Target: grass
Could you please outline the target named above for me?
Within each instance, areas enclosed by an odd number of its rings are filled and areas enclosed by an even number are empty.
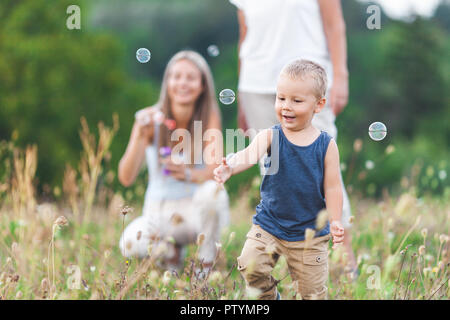
[[[119,251],[118,242],[124,225],[140,215],[141,203],[126,203],[121,194],[106,185],[98,183],[111,140],[117,130],[117,126],[111,129],[99,126],[99,144],[82,121],[83,153],[78,170],[67,166],[61,190],[55,187],[54,192],[58,201],[46,202],[39,198],[34,187],[37,156],[37,147],[29,147],[23,152],[10,143],[2,144],[1,148],[10,150],[8,171],[0,177],[0,299],[245,299],[245,284],[236,268],[236,258],[240,254],[259,195],[258,178],[232,197],[231,226],[222,235],[221,247],[213,270],[206,279],[197,279],[192,271],[200,264],[196,258],[197,244],[189,245],[183,271],[179,274],[171,273],[161,268],[151,253],[147,259],[125,259]],[[330,250],[329,259],[328,299],[449,299],[449,245],[450,209],[448,200],[434,197],[416,198],[413,186],[403,190],[399,198],[385,193],[382,199],[365,199],[351,193],[351,201],[355,218],[352,231],[354,252],[357,258],[360,276],[353,280],[346,270],[346,256],[341,249]],[[281,257],[273,272],[274,277],[279,280],[278,289],[284,299],[296,299],[295,294],[284,257]]]

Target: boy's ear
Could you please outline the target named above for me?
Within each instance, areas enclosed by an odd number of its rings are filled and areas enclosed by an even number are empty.
[[[326,98],[324,97],[322,98],[317,101],[316,108],[314,109],[314,113],[320,113],[325,106],[326,104]]]

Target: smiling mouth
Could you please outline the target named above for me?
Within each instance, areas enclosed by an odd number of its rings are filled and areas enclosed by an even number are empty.
[[[290,116],[282,115],[282,116],[284,119],[290,121],[288,120],[292,120],[296,118],[294,116]]]

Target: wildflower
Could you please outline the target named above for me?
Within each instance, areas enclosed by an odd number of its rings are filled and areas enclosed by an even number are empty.
[[[157,281],[159,277],[159,275],[157,271],[155,270],[151,270],[150,274],[149,274],[148,278],[150,282],[157,282]]]
[[[316,221],[316,228],[317,230],[321,230],[325,226],[328,219],[328,212],[325,210],[321,210],[317,216]]]
[[[305,232],[305,240],[308,241],[312,240],[314,238],[315,232],[313,229],[307,228]]]
[[[247,286],[246,289],[246,294],[249,300],[250,299],[257,299],[260,294],[261,294],[261,290],[257,288],[249,286]]]
[[[421,233],[423,237],[424,238],[428,237],[427,236],[428,231],[427,228],[423,228],[421,231]]]
[[[416,202],[416,199],[412,195],[408,193],[404,193],[400,198],[398,201],[396,206],[394,210],[397,215],[402,216],[407,212],[413,208]]]
[[[419,255],[423,256],[425,253],[425,246],[423,245],[422,244],[419,248],[418,253],[419,251]]]
[[[252,186],[256,188],[260,186],[261,182],[261,178],[260,176],[256,176],[252,181]]]
[[[47,278],[43,278],[45,279],[42,279],[41,284],[41,288],[43,291],[47,291],[49,288],[49,282]]]
[[[54,224],[60,227],[66,226],[68,224],[68,220],[63,216],[59,216],[55,221]]]
[[[372,160],[368,160],[365,162],[365,166],[367,170],[371,170],[373,169],[375,165],[373,161]]]
[[[275,245],[274,243],[270,243],[270,244],[266,246],[265,252],[270,255],[272,255],[275,251],[276,247],[275,249]]]
[[[447,174],[445,170],[440,170],[438,174],[440,180],[445,180],[447,176]]]
[[[175,239],[171,236],[167,236],[165,239],[165,241],[167,241],[169,243],[174,244],[176,243]]]
[[[121,210],[121,214],[124,215],[124,216],[133,211],[133,208],[132,208],[128,206],[124,206]]]
[[[439,272],[439,268],[437,267],[433,267],[432,270],[433,273],[438,273]]]
[[[168,285],[171,279],[171,272],[168,270],[167,269],[164,273],[162,281],[164,285]]]
[[[221,282],[223,278],[221,273],[218,271],[214,271],[209,277],[209,282],[212,283],[217,283]]]
[[[429,267],[427,267],[423,269],[423,273],[425,277],[430,273],[432,269]]]
[[[235,232],[233,232],[235,231],[231,232],[228,239],[228,243],[231,243],[235,237]]]
[[[363,143],[361,139],[356,139],[354,142],[353,147],[354,151],[358,153],[362,150],[362,147]]]
[[[96,268],[95,266],[91,266],[90,269],[91,272],[95,272]]]
[[[216,248],[218,250],[220,250],[222,248],[222,244],[219,242],[215,242]]]
[[[439,238],[441,244],[445,243],[446,242],[447,242],[449,237],[447,235],[443,234],[441,234]]]
[[[388,155],[394,152],[395,150],[395,146],[393,145],[388,145],[388,146],[385,151],[387,155]]]
[[[178,213],[174,213],[171,218],[170,220],[172,224],[176,226],[177,225],[181,224],[184,220],[182,216]]]
[[[201,233],[200,233],[197,238],[197,245],[200,246],[203,244],[205,238],[205,234]]]

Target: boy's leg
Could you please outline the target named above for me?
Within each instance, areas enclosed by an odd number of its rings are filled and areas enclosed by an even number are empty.
[[[238,264],[238,269],[241,273],[245,281],[247,288],[252,288],[258,290],[258,298],[263,300],[276,299],[276,280],[272,277],[271,273],[275,264],[278,260],[279,256],[278,246],[274,237],[257,225],[253,225],[249,232],[247,234],[247,239],[242,250],[241,255],[237,258]]]
[[[306,241],[301,241],[289,243],[282,241],[287,246],[289,246],[286,254],[286,258],[290,274],[292,279],[296,285],[296,291],[301,294],[302,299],[327,299],[328,261],[328,244],[331,237],[330,235],[314,238],[310,240],[306,248]]]

